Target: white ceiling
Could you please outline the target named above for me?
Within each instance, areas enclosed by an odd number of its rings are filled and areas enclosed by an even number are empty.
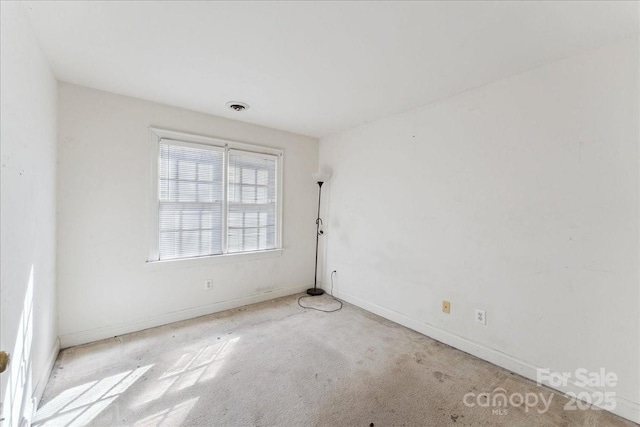
[[[639,27],[639,2],[231,2],[26,2],[34,27],[58,79],[95,88],[303,134],[321,137],[382,117],[402,112],[600,45],[636,35]],[[251,110],[239,114],[225,107],[226,101],[239,100],[251,104]]]

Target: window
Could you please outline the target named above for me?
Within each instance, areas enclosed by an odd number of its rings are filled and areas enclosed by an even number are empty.
[[[153,191],[152,210],[154,226],[152,232],[154,236],[150,260],[155,261],[270,250],[280,248],[280,165],[282,154],[280,150],[156,129],[152,129],[154,136],[153,157]]]
[[[276,188],[275,181],[277,157],[261,155],[229,149],[228,160],[228,252],[243,252],[276,248]]]

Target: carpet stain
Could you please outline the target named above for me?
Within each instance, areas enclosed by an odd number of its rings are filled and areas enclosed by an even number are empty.
[[[453,378],[453,377],[447,374],[438,371],[434,371],[436,372],[433,372],[433,376],[441,383],[442,383]]]
[[[33,426],[68,425],[77,408],[82,408],[84,423],[93,427],[145,425],[224,426],[417,426],[466,425],[539,426],[598,426],[627,427],[636,425],[605,411],[564,411],[567,398],[496,366],[375,315],[345,303],[342,310],[331,314],[302,309],[297,304],[298,295],[282,298],[63,350],[57,358],[55,374],[47,384]],[[543,413],[520,406],[509,406],[508,411],[496,416],[491,407],[464,405],[466,393],[490,393],[499,387],[510,393],[543,393],[554,396],[549,410]],[[123,377],[127,379],[112,389],[109,400],[98,398]],[[149,369],[137,378],[133,371]],[[323,296],[313,300],[321,304]]]

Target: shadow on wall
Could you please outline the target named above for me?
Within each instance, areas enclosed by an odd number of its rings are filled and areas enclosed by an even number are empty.
[[[79,426],[90,425],[98,415],[110,406],[119,397],[128,392],[132,394],[126,397],[127,405],[134,410],[157,401],[165,395],[180,392],[203,381],[213,379],[239,339],[239,337],[205,347],[194,353],[184,353],[172,367],[168,369],[153,381],[147,372],[155,365],[150,364],[66,389],[46,402],[38,411],[33,422],[33,427],[56,426]],[[127,424],[140,425],[162,425],[173,426],[182,424],[199,399],[197,396],[156,412],[139,420],[127,420]],[[135,391],[129,390],[136,382],[140,383]],[[115,423],[119,423],[123,420],[111,420]]]
[[[34,267],[32,263],[30,271],[26,294],[24,300],[15,343],[13,351],[9,352],[11,359],[6,387],[2,396],[3,404],[2,414],[4,418],[3,425],[12,426],[25,426],[30,424],[30,417],[33,412],[33,403],[31,397],[33,393],[31,351],[33,336],[33,299]]]

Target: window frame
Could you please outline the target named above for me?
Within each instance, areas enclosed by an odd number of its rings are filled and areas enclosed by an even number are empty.
[[[153,127],[149,127],[151,135],[150,155],[149,232],[149,250],[147,258],[147,263],[170,263],[190,260],[231,258],[253,256],[262,254],[274,254],[279,255],[282,250],[283,212],[283,185],[284,151],[279,148],[265,146],[176,131]],[[160,145],[162,140],[173,142],[177,145],[197,147],[204,145],[223,149],[223,157],[222,246],[222,254],[215,254],[192,257],[175,258],[160,260],[159,241],[160,230],[159,223],[160,202],[159,185],[160,159]],[[272,249],[228,253],[228,174],[229,150],[237,150],[258,155],[276,156],[276,216],[277,220],[276,239],[276,247]]]

